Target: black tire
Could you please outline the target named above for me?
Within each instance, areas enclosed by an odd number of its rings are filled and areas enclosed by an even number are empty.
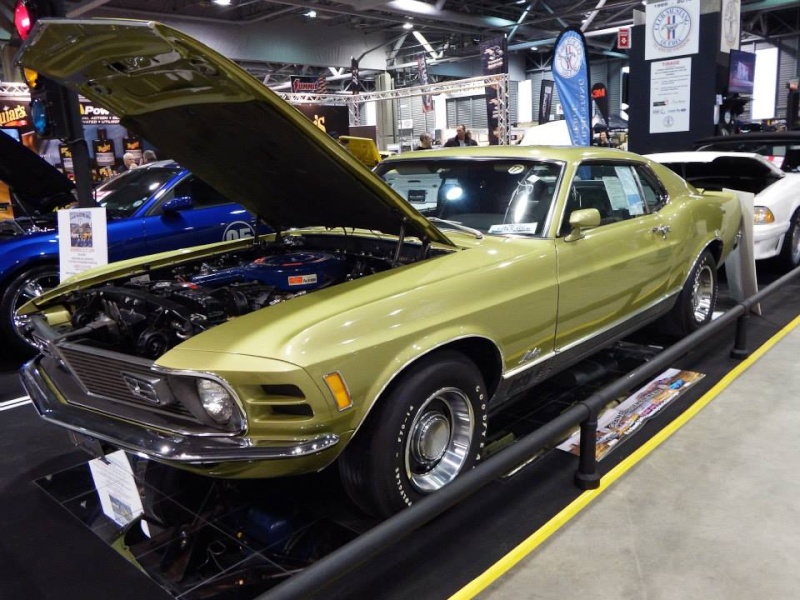
[[[697,330],[711,321],[716,304],[718,288],[718,276],[716,262],[710,251],[706,250],[702,252],[689,275],[675,305],[666,318],[666,330],[671,334],[682,337]]]
[[[781,249],[779,259],[781,266],[789,270],[793,269],[800,265],[800,210],[797,210],[791,217],[789,227],[785,235]]]
[[[8,357],[17,358],[28,358],[36,354],[36,349],[21,335],[21,329],[24,325],[24,321],[16,319],[14,314],[16,309],[29,300],[58,285],[59,281],[59,271],[57,265],[39,265],[28,269],[17,276],[4,290],[0,304],[0,333],[3,351]]]
[[[486,439],[488,393],[479,370],[473,362],[461,354],[453,351],[441,351],[410,367],[380,400],[338,461],[342,482],[349,497],[365,512],[380,518],[391,516],[429,494],[442,488],[478,462]]]

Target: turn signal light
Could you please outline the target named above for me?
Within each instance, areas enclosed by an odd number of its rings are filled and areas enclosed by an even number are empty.
[[[334,397],[338,408],[341,411],[350,408],[352,405],[352,399],[345,383],[339,372],[334,372],[324,376],[324,381]]]

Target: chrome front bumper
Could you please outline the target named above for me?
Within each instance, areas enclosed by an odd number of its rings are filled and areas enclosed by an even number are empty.
[[[339,441],[339,436],[332,434],[324,434],[293,445],[261,447],[254,446],[251,439],[245,436],[192,435],[162,432],[136,424],[112,418],[63,402],[52,389],[42,372],[38,357],[23,365],[21,372],[21,380],[40,416],[46,420],[75,432],[154,459],[169,462],[197,465],[231,462],[290,459],[313,455],[335,446]]]

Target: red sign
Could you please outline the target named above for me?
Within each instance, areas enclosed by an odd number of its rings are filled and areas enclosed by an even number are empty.
[[[630,28],[622,27],[618,29],[617,49],[631,49],[631,33]]]

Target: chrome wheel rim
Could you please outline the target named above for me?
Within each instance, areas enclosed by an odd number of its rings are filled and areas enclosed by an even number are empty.
[[[14,329],[20,337],[24,337],[23,332],[26,326],[30,321],[29,317],[17,315],[16,311],[21,306],[32,299],[40,296],[57,285],[59,277],[57,271],[45,271],[26,278],[14,293],[12,300],[12,304],[14,312],[12,318]]]
[[[793,221],[789,233],[790,254],[792,263],[795,266],[800,265],[800,222]]]
[[[469,398],[462,390],[455,388],[443,388],[434,393],[426,399],[409,427],[404,455],[407,478],[415,489],[423,493],[430,493],[439,489],[451,482],[460,473],[468,459],[468,455],[475,427],[475,418]]]
[[[714,287],[714,274],[711,267],[704,263],[698,270],[694,279],[692,293],[692,312],[694,320],[699,323],[705,322],[711,316]]]

